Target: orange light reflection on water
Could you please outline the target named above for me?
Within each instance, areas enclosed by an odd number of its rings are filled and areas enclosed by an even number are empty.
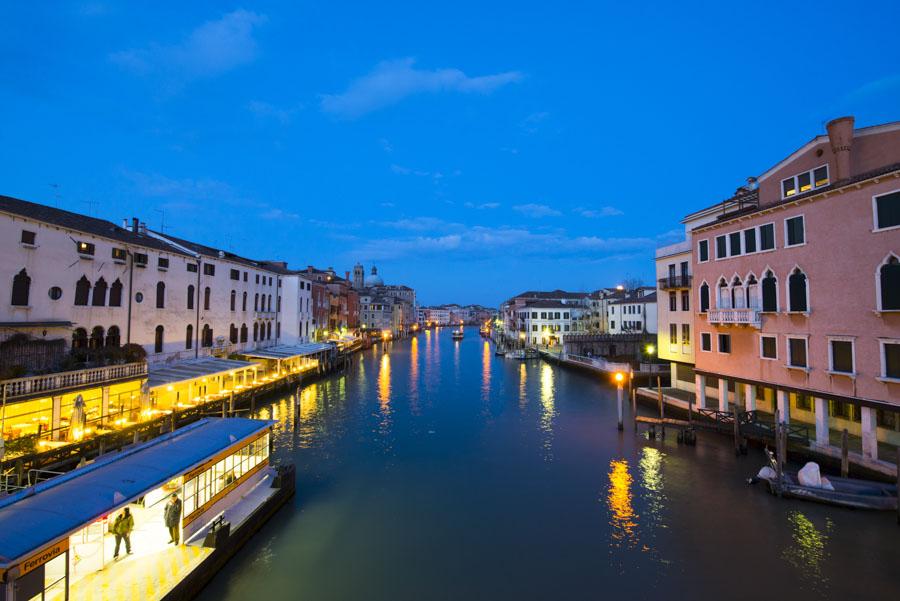
[[[618,547],[633,547],[637,541],[636,533],[637,521],[637,516],[633,509],[631,488],[633,481],[627,461],[623,459],[610,461],[609,484],[607,498],[607,504],[610,515],[611,537],[611,546]]]

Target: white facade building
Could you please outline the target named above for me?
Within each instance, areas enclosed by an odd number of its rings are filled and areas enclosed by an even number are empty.
[[[655,288],[638,288],[625,298],[613,301],[608,304],[607,315],[609,334],[638,333],[657,333],[657,297]]]
[[[288,272],[281,274],[282,283],[281,330],[281,341],[285,344],[293,344],[306,343],[312,341],[315,334],[315,326],[313,320],[312,293],[312,281],[304,277],[301,272]]]
[[[520,308],[517,313],[520,333],[524,331],[526,344],[534,346],[543,345],[559,345],[565,335],[576,332],[583,316],[588,315],[589,309],[573,304],[568,304],[557,301],[534,301]]]
[[[0,282],[27,284],[26,298],[0,298],[0,338],[19,333],[49,340],[63,338],[75,349],[136,343],[144,348],[151,363],[238,351],[276,343],[279,328],[277,314],[278,276],[255,262],[224,251],[200,245],[150,231],[136,219],[124,227],[102,220],[0,195],[0,245],[5,259],[0,263]]]

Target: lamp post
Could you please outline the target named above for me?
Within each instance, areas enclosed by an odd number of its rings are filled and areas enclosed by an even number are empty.
[[[623,408],[624,398],[623,400],[624,393],[623,388],[624,374],[621,372],[616,372],[614,376],[617,386],[617,418],[618,416],[617,429],[621,432],[623,429]]]

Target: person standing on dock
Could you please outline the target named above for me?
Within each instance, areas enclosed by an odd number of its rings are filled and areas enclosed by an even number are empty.
[[[119,555],[120,545],[124,538],[127,555],[132,554],[130,542],[130,534],[134,527],[134,519],[127,506],[123,512],[118,515],[114,522],[112,530],[115,537],[115,546],[113,559],[117,559]]]
[[[178,497],[174,492],[164,509],[164,518],[165,524],[169,531],[170,535],[170,539],[169,543],[178,545],[180,542],[180,537],[179,526],[181,518],[182,507],[182,503]]]

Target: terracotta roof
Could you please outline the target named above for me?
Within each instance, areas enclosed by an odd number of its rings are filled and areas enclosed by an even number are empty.
[[[63,228],[68,230],[77,231],[125,243],[142,246],[174,254],[187,255],[184,252],[149,235],[133,232],[109,221],[7,196],[0,195],[0,211]]]
[[[540,300],[526,303],[522,308],[530,309],[531,308],[554,308],[577,309],[582,309],[584,308],[577,305],[566,304],[558,301],[548,300]]]

